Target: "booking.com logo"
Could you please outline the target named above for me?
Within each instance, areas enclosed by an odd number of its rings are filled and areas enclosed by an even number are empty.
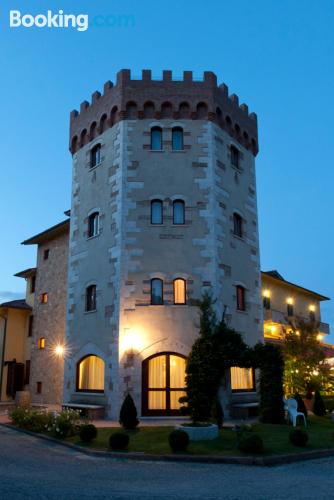
[[[135,23],[135,19],[133,15],[121,14],[110,14],[104,15],[100,14],[93,16],[90,20],[88,14],[66,14],[62,9],[55,13],[49,10],[44,14],[40,14],[34,15],[27,13],[22,14],[20,10],[11,10],[9,13],[9,22],[10,28],[30,28],[34,27],[39,28],[62,28],[60,29],[72,28],[82,32],[87,31],[89,27],[98,28],[124,28],[134,27]]]

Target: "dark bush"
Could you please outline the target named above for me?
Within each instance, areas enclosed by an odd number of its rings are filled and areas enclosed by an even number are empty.
[[[308,441],[308,434],[305,430],[301,429],[294,429],[290,432],[289,437],[289,439],[291,443],[295,446],[300,447],[305,447]]]
[[[296,393],[294,397],[298,404],[297,410],[298,412],[302,412],[305,416],[307,419],[308,413],[307,415],[307,410],[304,402],[302,398],[299,393]]]
[[[126,429],[130,430],[131,429],[135,429],[139,423],[137,416],[137,410],[133,399],[129,393],[125,398],[122,405],[120,412],[120,416],[119,421],[122,426]]]
[[[245,436],[241,438],[238,444],[238,447],[240,451],[247,453],[259,454],[263,452],[264,448],[263,442],[262,438],[258,435],[257,434],[253,434],[251,435]]]
[[[318,416],[324,416],[326,413],[326,408],[324,402],[320,393],[317,389],[315,392],[313,404],[313,413]]]
[[[211,415],[212,415],[212,420],[218,427],[220,430],[223,426],[224,416],[224,412],[221,403],[217,396],[213,403]]]
[[[89,442],[96,438],[97,436],[97,431],[96,427],[92,424],[85,424],[87,425],[83,425],[80,429],[80,433],[79,433],[81,441],[85,442]]]
[[[118,450],[126,450],[129,444],[129,436],[126,432],[119,431],[112,434],[111,435],[109,439],[109,445],[111,449]]]
[[[170,433],[168,440],[169,440],[169,444],[173,452],[186,451],[187,448],[189,444],[189,437],[187,433],[185,431],[181,430],[175,430]]]

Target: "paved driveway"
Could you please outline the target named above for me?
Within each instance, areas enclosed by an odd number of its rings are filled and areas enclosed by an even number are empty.
[[[218,465],[142,462],[90,457],[67,448],[20,433],[0,426],[0,500],[33,499],[74,499],[110,499],[114,500],[133,499],[145,500],[150,499],[211,500],[256,499],[334,499],[334,459],[324,459],[270,468],[240,466],[234,465]]]

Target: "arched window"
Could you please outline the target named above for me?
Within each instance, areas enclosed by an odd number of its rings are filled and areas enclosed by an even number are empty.
[[[151,224],[156,224],[160,225],[163,224],[163,204],[161,200],[156,199],[151,201]]]
[[[239,285],[237,286],[236,287],[237,306],[237,310],[241,311],[245,311],[246,310],[245,295],[245,288]]]
[[[88,311],[95,311],[96,309],[96,285],[91,285],[86,288],[85,305],[85,310]]]
[[[235,146],[231,145],[230,149],[231,159],[231,163],[234,167],[239,168],[240,166],[240,155],[239,151]]]
[[[99,213],[97,212],[95,212],[91,214],[88,219],[88,235],[89,239],[91,237],[97,236],[99,232]]]
[[[179,415],[180,405],[179,398],[185,396],[185,376],[186,358],[175,353],[160,353],[143,361],[143,414],[148,415]]]
[[[178,225],[186,224],[185,223],[185,205],[183,200],[174,200],[173,205],[173,224]]]
[[[186,282],[183,278],[178,278],[173,281],[174,300],[174,304],[181,305],[187,304],[186,303]]]
[[[91,158],[90,167],[92,168],[100,164],[101,160],[101,146],[100,144],[96,144],[91,150]]]
[[[159,127],[152,127],[151,130],[151,150],[162,150],[162,129]]]
[[[233,234],[241,238],[243,235],[243,229],[242,218],[239,214],[235,213],[233,215]]]
[[[151,305],[163,305],[163,282],[160,278],[155,278],[151,280]]]
[[[184,146],[183,145],[183,129],[180,127],[173,127],[172,130],[172,150],[176,151],[183,150]]]
[[[105,364],[103,360],[99,357],[94,355],[88,355],[79,361],[77,365],[77,386],[75,390],[85,392],[104,392],[104,374]]]

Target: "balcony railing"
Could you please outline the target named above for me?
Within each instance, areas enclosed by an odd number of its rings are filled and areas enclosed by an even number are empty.
[[[275,310],[271,309],[264,309],[264,321],[270,321],[273,323],[279,323],[284,325],[288,325],[290,321],[298,320],[309,321],[309,318],[298,315],[294,315],[293,317],[289,317],[285,314],[280,311]],[[330,328],[329,323],[319,322],[319,331],[324,334],[330,334]]]

